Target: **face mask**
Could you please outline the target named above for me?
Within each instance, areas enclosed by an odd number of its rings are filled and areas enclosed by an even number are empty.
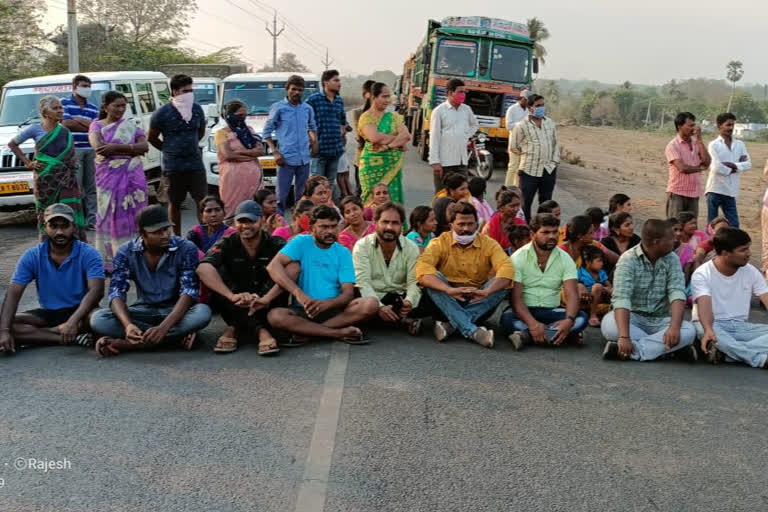
[[[454,94],[454,101],[459,105],[464,103],[466,99],[466,93],[462,92],[460,92]]]
[[[469,235],[459,235],[454,231],[452,231],[453,237],[455,241],[459,244],[464,246],[472,244],[477,236],[477,232],[473,233]]]
[[[533,109],[533,116],[540,119],[545,117],[546,115],[546,107],[544,106],[538,106]]]
[[[194,104],[194,93],[190,92],[171,97],[171,101],[174,107],[178,110],[185,122],[189,122],[192,117],[192,108]]]
[[[81,97],[84,98],[88,98],[91,92],[91,88],[89,87],[77,87],[76,90],[76,94]]]

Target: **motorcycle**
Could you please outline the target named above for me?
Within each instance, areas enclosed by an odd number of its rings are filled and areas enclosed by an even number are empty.
[[[470,138],[467,149],[468,151],[468,170],[470,175],[479,177],[487,181],[491,178],[493,171],[494,164],[493,159],[493,155],[485,147],[489,137],[483,132],[478,131],[475,135]]]

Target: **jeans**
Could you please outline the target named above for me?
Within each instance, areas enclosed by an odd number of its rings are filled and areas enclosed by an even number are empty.
[[[566,308],[528,308],[531,315],[539,322],[546,325],[546,334],[549,341],[553,339],[557,332],[556,322],[566,319]],[[515,331],[528,332],[529,328],[523,321],[517,318],[513,311],[508,311],[502,314],[501,321],[501,325],[507,335]],[[577,334],[585,330],[588,324],[588,318],[585,312],[579,311],[571,330],[571,334]]]
[[[310,174],[313,176],[323,175],[328,179],[330,189],[334,195],[338,195],[335,191],[337,188],[336,179],[338,171],[340,155],[334,156],[318,156],[311,158],[310,167]]]
[[[531,219],[531,212],[533,200],[538,192],[538,203],[540,204],[545,201],[551,200],[556,182],[557,167],[550,173],[543,171],[542,177],[534,177],[519,170],[519,185],[523,194],[523,209],[526,219]]]
[[[211,319],[211,310],[206,304],[196,304],[189,309],[179,323],[168,332],[166,339],[170,341],[181,339],[186,335],[201,330],[207,326]],[[158,326],[171,312],[174,306],[134,305],[128,307],[131,322],[144,332],[148,328]],[[110,308],[103,308],[95,312],[90,319],[91,327],[97,335],[125,339],[125,329]]]
[[[707,223],[710,223],[719,213],[719,209],[722,209],[724,215],[728,220],[730,227],[739,228],[739,218],[736,205],[736,200],[734,197],[712,192],[706,194],[707,208]]]
[[[277,182],[276,193],[278,201],[278,214],[284,215],[291,186],[295,177],[294,192],[294,203],[300,199],[303,193],[310,171],[310,164],[301,164],[303,165],[291,166],[292,165],[280,166],[277,169]]]
[[[86,226],[94,226],[96,222],[97,204],[97,198],[95,178],[95,153],[91,148],[75,149],[75,157],[78,164],[78,169],[76,176],[82,199],[82,204],[85,217],[85,222]]]
[[[743,362],[753,367],[759,368],[763,366],[768,358],[768,325],[751,323],[737,320],[715,320],[713,327],[717,340],[717,348],[731,359]],[[698,336],[703,338],[704,330],[700,322],[694,322]]]
[[[696,336],[695,327],[689,322],[683,320],[680,330],[680,342],[674,347],[668,350],[663,340],[665,331],[670,327],[671,317],[651,317],[638,314],[630,313],[630,336],[634,349],[631,359],[642,361],[654,360],[665,354],[673,352],[692,344]],[[602,320],[601,329],[603,337],[608,341],[618,341],[619,333],[615,318],[615,311],[610,311]]]
[[[452,326],[456,329],[466,338],[471,339],[477,329],[476,322],[486,315],[492,313],[499,304],[508,296],[509,290],[501,290],[480,301],[473,303],[466,301],[459,301],[444,292],[425,287],[424,290],[435,305],[446,317]],[[439,272],[436,276],[446,283],[449,281]],[[492,283],[492,279],[484,284],[482,288],[486,288]]]

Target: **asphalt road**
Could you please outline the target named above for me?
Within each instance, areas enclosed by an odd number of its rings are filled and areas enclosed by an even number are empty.
[[[276,358],[259,358],[255,346],[245,346],[234,355],[216,356],[209,351],[223,325],[218,319],[201,336],[205,346],[189,352],[169,351],[123,355],[103,360],[80,348],[27,349],[0,360],[0,511],[88,512],[415,511],[641,511],[768,510],[767,452],[764,434],[768,420],[765,372],[738,365],[714,367],[669,361],[650,363],[603,362],[598,330],[589,329],[584,348],[530,349],[517,353],[500,336],[493,351],[456,339],[440,345],[427,334],[417,339],[397,332],[372,332],[374,342],[366,347],[324,342],[284,351]],[[18,255],[34,241],[31,224],[0,227],[0,282],[6,283]],[[406,199],[410,206],[427,202],[431,194],[430,170],[411,152],[406,165]],[[584,209],[562,188],[554,193],[568,216]],[[561,168],[561,184],[578,178],[578,168]],[[28,459],[60,462],[60,468],[45,469]],[[23,306],[34,307],[34,289],[30,289]],[[490,187],[494,191],[503,179],[499,170]],[[193,221],[186,211],[185,227]]]

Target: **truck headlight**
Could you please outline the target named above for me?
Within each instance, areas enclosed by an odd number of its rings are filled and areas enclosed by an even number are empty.
[[[212,153],[217,153],[217,148],[215,143],[215,139],[213,135],[209,135],[208,140],[208,151]]]

